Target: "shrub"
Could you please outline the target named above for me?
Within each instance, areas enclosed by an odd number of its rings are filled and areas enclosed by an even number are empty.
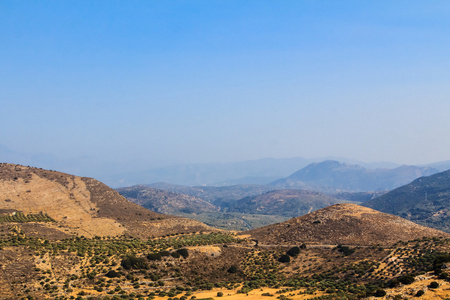
[[[425,292],[422,290],[421,290],[417,291],[417,293],[415,295],[415,297],[422,297],[420,296],[424,295]]]
[[[183,258],[187,258],[189,255],[188,249],[182,248],[183,249],[179,249],[175,252],[179,253],[182,257],[183,255]]]
[[[162,258],[161,254],[157,253],[151,253],[147,255],[147,259],[150,260],[154,261],[155,260],[161,260]]]
[[[222,297],[223,296],[223,292],[217,292],[217,297]]]
[[[375,297],[384,297],[386,295],[386,291],[381,289],[378,289],[374,294]]]
[[[286,254],[292,257],[295,257],[299,255],[300,253],[300,248],[296,246],[288,250]]]
[[[388,287],[390,288],[394,288],[400,285],[400,281],[397,279],[396,278],[392,279],[390,282],[389,280]]]
[[[398,280],[400,282],[403,284],[407,285],[413,283],[415,280],[413,276],[409,275],[406,275],[399,277]]]
[[[290,262],[290,257],[287,255],[283,255],[277,260],[282,263],[286,263]]]
[[[114,270],[112,270],[108,271],[105,275],[106,277],[111,278],[120,277],[120,273],[118,273],[118,272]]]
[[[237,273],[238,269],[236,265],[232,265],[227,271],[229,273]]]
[[[439,283],[435,281],[434,281],[430,283],[428,287],[432,289],[438,288],[439,287]]]
[[[144,258],[138,258],[134,256],[129,255],[129,256],[124,257],[121,262],[121,265],[123,268],[128,270],[132,268],[137,269],[147,269],[149,268],[147,263]]]
[[[346,246],[338,245],[337,248],[338,251],[344,254],[344,256],[348,256],[354,253],[355,250],[350,248]]]

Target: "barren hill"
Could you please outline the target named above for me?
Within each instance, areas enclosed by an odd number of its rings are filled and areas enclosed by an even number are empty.
[[[119,236],[124,234],[139,237],[147,237],[204,230],[209,230],[205,224],[191,220],[158,214],[128,201],[117,192],[95,179],[75,176],[63,173],[18,165],[2,163],[0,167],[0,215],[5,226],[15,216],[22,216],[15,221],[23,223],[20,229],[30,234],[46,235],[50,237],[61,237],[74,235],[95,236]],[[54,221],[43,218],[47,216]]]
[[[297,244],[301,243],[322,244],[371,245],[381,244],[385,245],[394,243],[398,241],[405,241],[425,237],[435,237],[442,236],[449,237],[450,235],[444,232],[422,226],[396,216],[380,212],[354,204],[338,204],[317,211],[301,217],[294,218],[284,222],[252,230],[246,232],[263,244]]]
[[[193,213],[213,212],[219,210],[215,206],[205,200],[192,196],[153,188],[143,185],[137,185],[135,186],[116,189],[118,192],[129,200],[155,212],[166,214]]]

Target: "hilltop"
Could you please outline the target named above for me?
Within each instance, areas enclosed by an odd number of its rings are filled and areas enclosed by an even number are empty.
[[[449,237],[450,235],[441,231],[425,227],[399,217],[376,211],[368,208],[353,204],[338,204],[313,212],[307,215],[291,219],[284,222],[263,227],[245,232],[263,244],[298,244],[303,243],[322,244],[373,245],[382,244],[387,245],[400,241],[406,241],[426,237],[438,237],[442,236]]]
[[[450,232],[450,171],[447,171],[425,177],[419,178],[408,184],[391,191],[381,196],[364,203],[365,206],[384,212],[397,215],[422,225],[431,227]]]
[[[128,235],[138,237],[160,236],[175,233],[209,230],[204,224],[195,221],[157,213],[130,202],[118,193],[102,183],[92,178],[74,176],[64,173],[19,165],[2,163],[0,167],[0,213],[3,219],[17,215],[23,216],[18,220],[24,224],[20,228],[27,234],[43,235],[56,238],[75,236],[113,236]],[[45,221],[39,222],[34,222],[35,219]]]
[[[430,167],[402,166],[392,169],[367,169],[359,165],[348,164],[330,160],[317,163],[313,163],[285,178],[270,183],[270,185],[277,187],[290,188],[296,188],[329,192],[333,192],[348,191],[352,192],[377,191],[389,190],[405,184],[419,177],[433,174],[438,172],[438,170]]]

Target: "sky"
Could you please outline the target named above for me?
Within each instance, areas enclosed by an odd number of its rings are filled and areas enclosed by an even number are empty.
[[[0,145],[16,152],[50,154],[65,159],[87,156],[124,163],[130,160],[145,162],[146,166],[159,166],[183,163],[233,162],[271,157],[276,158],[337,156],[369,162],[382,161],[411,164],[431,163],[450,159],[450,1],[315,1],[309,0],[287,1],[219,1],[132,1],[22,1],[6,0],[0,3]]]

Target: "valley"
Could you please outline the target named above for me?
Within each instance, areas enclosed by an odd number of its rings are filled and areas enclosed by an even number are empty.
[[[142,186],[119,190],[143,206],[152,198],[153,211],[129,201],[112,189],[94,179],[75,176],[58,172],[10,164],[0,164],[0,265],[1,299],[212,299],[357,299],[375,297],[379,299],[414,297],[422,292],[424,300],[449,293],[448,268],[450,261],[450,234],[433,228],[425,227],[391,214],[382,213],[347,200],[356,194],[340,193],[340,199],[315,191],[294,190],[264,191],[255,186],[209,189],[209,198],[213,190],[219,192],[222,198],[208,201],[193,195],[183,194]],[[187,218],[195,214],[207,224]],[[219,220],[223,229],[235,226],[233,231],[216,228]],[[253,193],[256,187],[259,195],[243,195],[244,191]],[[363,194],[357,197],[373,198],[373,194]],[[303,212],[297,209],[306,200]],[[188,192],[199,188],[182,188]],[[183,216],[169,215],[165,213],[177,213]],[[220,213],[222,218],[213,221]],[[253,210],[262,214],[252,214]]]

